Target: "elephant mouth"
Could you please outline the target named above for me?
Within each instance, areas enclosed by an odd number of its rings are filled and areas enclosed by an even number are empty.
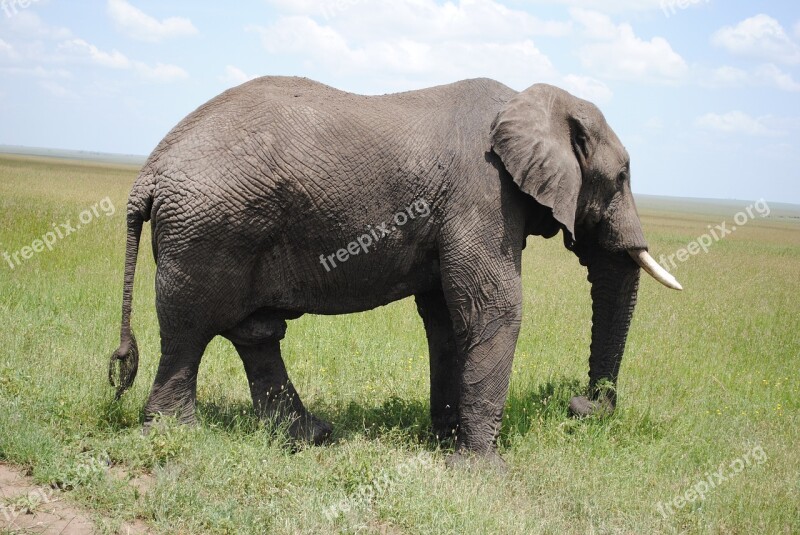
[[[635,249],[627,251],[633,260],[646,272],[656,280],[668,288],[680,291],[683,290],[682,285],[677,281],[675,277],[658,264],[645,249]]]

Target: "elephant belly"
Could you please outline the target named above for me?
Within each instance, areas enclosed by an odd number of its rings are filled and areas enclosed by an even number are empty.
[[[264,305],[299,313],[328,314],[342,314],[366,311],[410,296],[429,291],[440,285],[438,260],[431,258],[432,254],[420,255],[407,250],[403,255],[391,258],[375,256],[371,263],[366,257],[361,259],[361,265],[350,265],[346,271],[344,264],[327,271],[318,259],[316,268],[298,270],[289,265],[282,270],[287,275],[279,280],[264,281],[268,289],[264,294]]]

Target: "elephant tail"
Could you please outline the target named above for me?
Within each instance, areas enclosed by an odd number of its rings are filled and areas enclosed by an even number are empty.
[[[138,370],[139,351],[131,325],[132,305],[134,278],[143,223],[149,220],[153,197],[153,178],[145,175],[140,175],[129,197],[127,211],[127,238],[126,243],[120,340],[120,345],[110,358],[108,374],[111,386],[116,387],[116,399],[120,398],[124,392],[132,386]]]

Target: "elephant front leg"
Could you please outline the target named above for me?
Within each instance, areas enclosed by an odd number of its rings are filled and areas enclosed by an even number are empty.
[[[459,424],[460,383],[461,373],[459,368],[458,355],[453,326],[444,296],[440,288],[430,292],[416,296],[416,300],[418,311],[423,320],[427,336],[430,359],[430,405],[432,427],[431,432],[440,440],[457,435]]]
[[[510,271],[487,272],[485,280],[477,277],[459,277],[455,280],[463,281],[472,279],[473,283],[465,286],[450,286],[447,297],[454,323],[456,341],[460,357],[461,384],[459,410],[460,414],[460,425],[456,453],[447,460],[448,467],[468,463],[471,457],[478,456],[493,463],[504,464],[497,453],[496,441],[501,428],[503,413],[509,385],[513,359],[521,322],[521,290],[520,281],[512,266]]]
[[[494,463],[503,464],[498,454],[496,442],[500,431],[509,386],[513,357],[520,326],[518,315],[512,311],[508,314],[493,319],[501,325],[486,325],[464,338],[473,340],[466,351],[463,366],[460,402],[460,426],[456,453],[448,461],[448,466],[458,465],[475,455],[483,457]],[[486,333],[491,328],[494,332]]]
[[[255,344],[234,344],[243,362],[248,380],[254,407],[258,415],[262,418],[288,423],[288,434],[292,439],[317,445],[322,443],[330,436],[332,429],[330,424],[316,417],[306,410],[294,386],[288,376],[280,351],[280,340],[275,338]]]

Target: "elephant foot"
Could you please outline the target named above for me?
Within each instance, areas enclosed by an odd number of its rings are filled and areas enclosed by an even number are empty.
[[[284,426],[291,442],[296,445],[302,443],[314,445],[321,445],[329,438],[332,432],[332,425],[307,411],[304,407],[296,408],[290,408],[281,403],[274,403],[272,407],[258,411],[259,416],[263,421],[272,423],[280,427]]]
[[[458,426],[452,427],[442,427],[432,426],[429,431],[431,435],[436,440],[440,442],[445,442],[456,438],[458,433]]]
[[[300,417],[294,416],[288,429],[288,434],[293,441],[306,443],[317,446],[326,442],[330,437],[332,433],[332,425],[310,413],[306,412],[306,414]]]
[[[165,420],[173,420],[179,424],[194,426],[198,424],[196,413],[196,407],[193,397],[189,395],[183,396],[171,396],[167,398],[151,394],[144,408],[144,420],[143,424],[146,428],[158,424],[162,424]],[[173,398],[178,399],[176,403]]]
[[[446,441],[454,438],[457,436],[459,428],[459,423],[457,419],[434,419],[430,429],[431,434],[439,441]]]
[[[457,470],[480,470],[487,469],[501,473],[507,473],[507,468],[506,463],[496,450],[492,449],[484,453],[478,453],[467,450],[460,450],[448,456],[445,461],[446,468]]]
[[[571,399],[569,406],[569,412],[572,417],[583,418],[592,416],[605,417],[610,416],[615,411],[615,402],[611,399],[602,395],[596,400],[592,400],[585,396],[576,396]]]
[[[148,436],[152,430],[161,431],[169,425],[163,418],[173,418],[177,424],[192,427],[197,426],[198,422],[194,411],[174,412],[176,411],[166,412],[162,411],[154,412],[148,411],[142,425],[142,435]]]

